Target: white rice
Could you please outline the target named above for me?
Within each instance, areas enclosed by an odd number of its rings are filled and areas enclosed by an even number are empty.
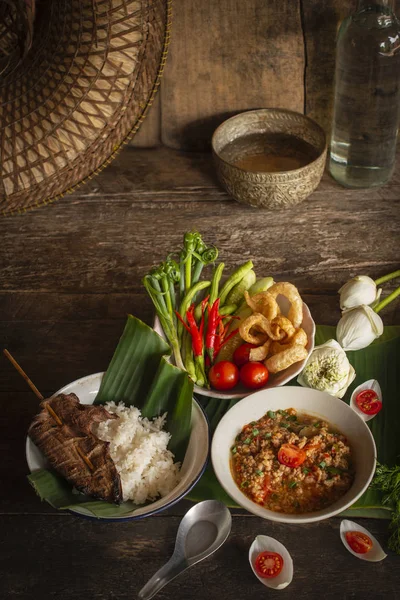
[[[148,500],[152,501],[169,493],[177,484],[180,478],[179,473],[180,463],[173,463],[174,456],[167,448],[171,435],[166,431],[162,430],[166,418],[166,414],[153,420],[142,418],[140,410],[135,407],[128,407],[121,403],[117,404],[111,402],[106,404],[107,411],[118,415],[119,419],[114,419],[103,422],[98,425],[96,434],[101,440],[110,442],[109,450],[112,458],[120,475],[124,500],[131,500],[137,504],[142,504]]]

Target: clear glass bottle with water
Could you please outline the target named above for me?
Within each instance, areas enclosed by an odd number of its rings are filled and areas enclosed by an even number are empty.
[[[382,185],[389,181],[393,173],[395,162],[396,143],[400,114],[400,24],[394,13],[394,0],[359,0],[357,11],[346,19],[341,25],[338,36],[336,58],[334,113],[332,131],[329,168],[332,175],[338,182],[347,187],[362,188]]]

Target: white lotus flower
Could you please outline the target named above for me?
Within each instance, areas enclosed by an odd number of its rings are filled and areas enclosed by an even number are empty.
[[[372,305],[378,301],[382,291],[381,289],[377,289],[376,283],[370,277],[361,275],[362,276],[357,276],[351,279],[347,282],[339,289],[340,299],[340,306],[341,310],[348,310],[363,305]]]
[[[344,350],[358,350],[368,346],[383,333],[383,322],[379,315],[369,306],[363,305],[344,312],[337,326],[336,335],[338,341]]]
[[[325,391],[335,397],[342,398],[348,387],[355,378],[355,372],[353,367],[351,366],[343,349],[337,341],[332,339],[321,345],[315,347],[309,358],[302,372],[297,379],[298,383],[304,387],[309,387],[321,391]]]

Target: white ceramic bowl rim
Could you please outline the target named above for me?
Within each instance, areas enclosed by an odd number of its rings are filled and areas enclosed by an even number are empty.
[[[287,386],[257,392],[238,402],[223,416],[214,433],[211,450],[211,458],[215,474],[221,485],[229,496],[239,505],[255,515],[274,521],[289,523],[309,523],[329,518],[346,510],[364,493],[372,479],[376,464],[376,448],[374,439],[369,428],[345,402],[326,393],[302,387]],[[352,449],[352,455],[355,465],[355,479],[350,489],[337,501],[323,510],[301,514],[286,514],[268,510],[250,500],[237,486],[230,471],[230,450],[237,435],[247,423],[258,420],[269,410],[287,409],[291,407],[307,414],[312,414],[327,421],[348,438]]]
[[[199,402],[193,396],[193,407],[198,413],[198,417],[203,427],[207,432],[206,440],[207,442],[206,450],[199,466],[195,469],[195,473],[185,487],[177,496],[172,498],[162,505],[163,497],[154,502],[144,507],[140,506],[130,514],[119,517],[99,517],[89,513],[83,506],[81,509],[69,509],[65,511],[83,518],[106,522],[121,522],[141,519],[156,514],[169,508],[181,500],[189,493],[199,480],[203,474],[207,466],[210,454],[211,436],[209,422],[207,416]],[[78,379],[64,386],[52,395],[55,396],[62,393],[77,393],[76,387],[92,382],[94,387],[91,393],[94,399],[98,391],[100,382],[104,372],[99,372]],[[30,472],[44,467],[38,464],[38,460],[45,461],[45,457],[27,435],[26,440],[26,459]],[[175,491],[173,490],[165,497],[167,498]],[[86,404],[90,404],[90,402],[82,402]],[[156,508],[150,508],[156,504]],[[141,514],[134,514],[139,511]],[[146,508],[150,509],[142,512]]]

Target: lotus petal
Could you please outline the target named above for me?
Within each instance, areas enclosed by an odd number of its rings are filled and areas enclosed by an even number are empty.
[[[370,389],[376,392],[377,395],[380,402],[383,402],[382,393],[380,386],[377,380],[373,379],[370,379],[357,387],[353,392],[351,396],[350,405],[353,410],[366,422],[374,418],[377,415],[369,415],[360,410],[356,402],[356,397],[361,391]]]
[[[341,540],[348,551],[359,559],[377,563],[387,557],[380,544],[377,540],[367,529],[352,521],[346,519],[341,522],[340,531]],[[372,541],[373,545],[370,551],[364,554],[354,552],[349,545],[346,539],[346,532],[350,531],[359,531],[367,535]]]
[[[252,569],[255,575],[263,585],[275,589],[283,589],[289,585],[293,578],[293,561],[288,551],[284,545],[277,540],[269,536],[259,535],[254,540],[249,550],[249,561]],[[281,572],[277,577],[271,578],[262,578],[256,572],[254,564],[258,554],[265,551],[269,551],[279,553],[283,559],[283,567]]]

